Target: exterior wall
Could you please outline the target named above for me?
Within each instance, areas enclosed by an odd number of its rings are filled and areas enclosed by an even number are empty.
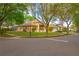
[[[16,31],[23,31],[23,28],[21,27],[17,27]]]
[[[37,24],[36,32],[39,32],[39,24]]]
[[[31,24],[36,26],[36,28],[35,32],[40,32],[40,24],[37,20],[33,20],[31,23]]]
[[[36,20],[32,20],[34,21],[31,21],[31,25],[37,26],[36,27],[36,28],[34,32],[45,32],[46,31],[45,26],[40,23]],[[31,28],[28,26],[23,27],[21,26],[22,27],[17,27],[17,30],[15,31],[23,31],[29,32],[30,30],[33,31],[32,29],[35,27],[31,26]],[[49,25],[49,28],[53,26]],[[29,23],[28,22],[28,24],[29,24]],[[25,29],[26,30],[24,30],[24,29]]]

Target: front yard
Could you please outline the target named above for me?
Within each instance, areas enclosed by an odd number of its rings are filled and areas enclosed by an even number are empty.
[[[8,37],[6,36],[11,37],[17,37],[15,36],[24,37],[30,37],[30,32],[19,32],[11,31],[7,31],[6,33],[1,36],[4,36]],[[31,37],[46,37],[46,32],[31,32]],[[59,32],[49,32],[48,35],[48,37],[59,36],[61,35],[65,35],[65,33]]]

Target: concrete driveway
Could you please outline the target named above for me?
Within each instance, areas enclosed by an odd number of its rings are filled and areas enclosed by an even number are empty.
[[[71,35],[62,37],[46,38],[16,38],[18,37],[10,38],[0,38],[0,56],[79,56],[79,35]]]

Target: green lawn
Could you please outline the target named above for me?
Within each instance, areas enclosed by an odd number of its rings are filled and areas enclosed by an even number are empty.
[[[15,36],[26,37],[30,37],[30,33],[28,32],[17,32],[13,31],[9,31],[5,33],[10,36]],[[46,32],[32,32],[31,35],[31,37],[46,37]],[[57,32],[49,32],[48,35],[48,37],[55,36],[65,35],[63,34],[65,33]]]

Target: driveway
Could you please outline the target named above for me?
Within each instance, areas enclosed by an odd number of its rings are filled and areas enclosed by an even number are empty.
[[[71,35],[67,36],[60,37],[46,38],[21,38],[17,37],[11,38],[0,38],[0,56],[79,56],[79,35]]]

